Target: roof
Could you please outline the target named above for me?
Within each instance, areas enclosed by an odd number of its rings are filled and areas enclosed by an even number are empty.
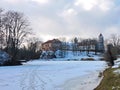
[[[54,40],[49,40],[43,43],[42,45],[45,44],[50,43],[57,42],[61,43],[62,42],[58,39],[52,39]]]

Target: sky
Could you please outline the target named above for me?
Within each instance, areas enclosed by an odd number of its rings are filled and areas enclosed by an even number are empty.
[[[102,33],[105,38],[107,38],[112,34],[120,34],[119,30],[120,28],[120,0],[0,0],[0,8],[2,8],[6,10],[13,10],[24,13],[30,22],[31,27],[36,35],[36,37],[38,37],[44,41],[55,38],[63,37],[70,38],[74,37],[89,38],[97,38],[100,33]]]

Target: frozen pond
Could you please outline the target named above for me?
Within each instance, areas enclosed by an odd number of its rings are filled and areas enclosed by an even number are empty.
[[[104,70],[106,65],[107,64],[103,61],[43,61],[35,60],[37,61],[32,61],[28,62],[22,66],[1,67],[0,68],[0,86],[1,90],[74,90],[73,87],[77,87],[76,88],[75,90],[79,90],[80,86],[81,88],[85,88],[86,86],[91,87],[88,85],[92,85],[85,82],[87,79],[89,83],[93,83],[91,88],[96,87],[96,86],[99,82],[98,78],[98,74],[99,72]],[[69,87],[72,86],[71,88]],[[86,83],[86,85],[84,84]],[[68,88],[70,89],[67,89]]]

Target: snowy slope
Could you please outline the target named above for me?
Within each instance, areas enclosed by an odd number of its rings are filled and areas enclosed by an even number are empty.
[[[106,63],[102,61],[64,61],[43,61],[35,60],[37,61],[32,61],[27,63],[22,66],[4,67],[0,67],[0,90],[81,90],[80,87],[83,90],[87,90],[86,88],[88,87],[95,88],[98,84],[100,80],[98,77],[97,78],[99,72],[104,70],[106,65]],[[88,90],[93,90],[89,88]],[[74,86],[74,89],[73,88]]]

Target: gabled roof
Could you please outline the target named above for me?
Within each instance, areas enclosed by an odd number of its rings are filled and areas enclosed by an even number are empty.
[[[49,40],[43,43],[42,45],[45,44],[50,43],[57,42],[61,43],[62,42],[58,39],[52,39],[54,40]]]

